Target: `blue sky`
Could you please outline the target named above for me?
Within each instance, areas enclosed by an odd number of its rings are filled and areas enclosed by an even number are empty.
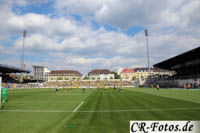
[[[175,1],[171,0],[162,1],[156,0],[149,1],[141,0],[139,3],[137,0],[129,1],[117,0],[119,1],[103,0],[99,1],[87,0],[38,0],[34,1],[30,0],[9,0],[0,2],[0,14],[1,20],[0,24],[2,27],[0,30],[0,63],[9,65],[20,66],[22,42],[22,36],[23,30],[27,30],[27,35],[25,43],[25,62],[28,69],[32,69],[32,65],[43,65],[47,66],[51,69],[77,69],[84,74],[95,68],[104,68],[111,69],[119,67],[127,68],[128,67],[147,67],[146,56],[146,44],[144,34],[144,29],[149,29],[149,41],[151,65],[163,60],[191,49],[200,46],[200,27],[199,23],[200,19],[200,15],[195,15],[196,12],[200,12],[200,1],[196,0],[179,0]]]
[[[12,8],[13,12],[15,12],[22,15],[25,14],[30,13],[43,14],[47,15],[49,14],[53,14],[55,12],[55,8],[53,7],[54,3],[54,1],[52,0],[46,3],[37,3],[29,5],[21,5],[13,4]]]

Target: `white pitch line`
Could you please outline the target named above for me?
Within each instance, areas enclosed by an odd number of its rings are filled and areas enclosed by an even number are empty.
[[[69,95],[84,95],[82,94],[66,94]]]
[[[200,108],[172,108],[170,109],[143,109],[129,110],[98,110],[100,111],[96,110],[97,111],[93,110],[95,111],[92,110],[84,111],[76,111],[79,112],[139,112],[154,111],[167,111],[182,110],[200,110]]]
[[[146,94],[150,94],[151,95],[163,97],[168,98],[179,100],[184,101],[190,102],[197,103],[199,104],[200,102],[187,99],[183,99],[170,96],[157,95],[155,94],[146,93]]]
[[[133,90],[128,89],[128,90],[136,92],[139,92],[147,94],[154,96],[158,96],[168,98],[179,100],[190,102],[197,103],[199,104],[200,102],[199,101],[195,101],[187,99],[178,98],[171,96],[165,96],[157,94],[154,94],[146,92],[141,91]]]
[[[82,101],[74,110],[73,112],[77,112],[77,111],[84,102]]]
[[[11,102],[70,102],[68,103],[73,102],[82,102],[80,101],[23,101],[17,100],[19,101],[8,101]]]
[[[70,111],[64,110],[0,110],[0,112],[25,112],[30,113],[28,112],[33,113],[38,113],[36,112],[43,113],[57,113],[70,112],[70,113],[73,111],[69,110]]]
[[[14,94],[9,93],[9,95],[23,95],[28,96],[26,95],[31,96],[33,95],[29,94],[20,94],[12,93]],[[60,93],[60,95],[84,95],[82,94],[68,94]],[[51,94],[53,94],[52,92]],[[59,94],[59,93],[58,92],[58,94]],[[45,95],[46,97],[46,94]],[[42,96],[43,96],[43,95],[42,94]]]
[[[50,113],[64,113],[68,112],[71,113],[75,112],[86,113],[98,112],[96,113],[100,112],[101,113],[118,112],[139,112],[154,111],[169,111],[184,110],[200,110],[200,107],[195,107],[197,108],[179,108],[163,109],[146,109],[130,110],[93,110],[79,111],[75,110],[77,111],[73,110],[75,111],[69,110],[0,110],[0,112],[42,112],[40,113],[44,112],[45,114],[45,112]],[[81,104],[76,108],[77,110],[79,106],[80,107],[83,103],[82,101]]]

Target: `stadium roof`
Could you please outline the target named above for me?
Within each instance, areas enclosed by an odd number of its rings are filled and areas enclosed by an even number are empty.
[[[95,69],[88,73],[89,76],[92,75],[107,74],[113,74],[110,70],[106,69]]]
[[[30,71],[28,70],[15,67],[2,64],[0,64],[0,73],[30,73]]]
[[[65,75],[69,76],[73,76],[78,75],[76,76],[81,76],[83,75],[79,72],[75,70],[53,70],[51,71],[50,72],[50,76],[65,76]]]
[[[192,62],[190,61],[195,61],[197,62],[200,58],[200,47],[198,47],[196,48],[191,50],[176,56],[161,62],[154,65],[152,66],[159,68],[171,70],[175,70],[175,69],[179,68],[180,64],[181,66],[182,67],[186,67],[190,65],[188,64]]]
[[[134,68],[127,68],[123,69],[121,73],[133,73],[134,72]]]

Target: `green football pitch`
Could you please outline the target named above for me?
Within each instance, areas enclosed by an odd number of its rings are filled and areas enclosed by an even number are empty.
[[[87,89],[84,94],[81,89],[74,89],[65,91],[61,89],[59,93],[55,93],[55,89],[48,88],[50,89],[24,89],[15,91],[11,90],[8,91],[8,102],[0,112],[0,133],[103,133],[124,133],[129,132],[129,124],[130,120],[200,120],[200,90],[163,89],[158,90],[147,88],[125,88],[121,93],[110,88],[107,93],[103,90],[97,91],[93,89]]]

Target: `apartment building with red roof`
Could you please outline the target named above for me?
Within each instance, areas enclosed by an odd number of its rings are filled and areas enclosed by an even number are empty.
[[[122,80],[132,80],[134,76],[134,68],[126,68],[124,69],[123,69],[120,75]]]
[[[53,70],[51,71],[50,72],[48,77],[48,81],[59,81],[68,80],[72,80],[81,79],[82,75],[81,73],[75,70]]]

